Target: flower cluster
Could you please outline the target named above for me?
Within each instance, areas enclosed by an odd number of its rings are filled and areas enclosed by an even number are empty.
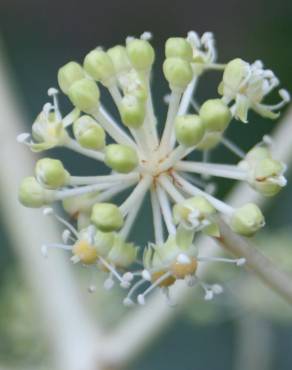
[[[203,289],[207,300],[223,291],[219,284],[210,285],[203,282],[196,275],[198,264],[208,261],[228,262],[242,265],[245,259],[210,258],[201,256],[196,246],[196,237],[202,233],[211,237],[220,237],[220,232],[217,223],[218,216],[222,217],[236,234],[252,237],[265,223],[264,217],[257,205],[250,203],[234,208],[214,196],[207,180],[212,176],[244,181],[265,196],[274,196],[286,183],[284,175],[285,165],[273,158],[267,140],[263,140],[246,154],[224,135],[233,118],[247,123],[248,111],[252,109],[265,118],[278,118],[278,110],[290,99],[286,90],[279,90],[282,101],[274,105],[265,105],[262,99],[280,83],[272,71],[264,69],[260,61],[250,64],[238,58],[224,64],[216,63],[216,51],[213,35],[207,31],[201,38],[193,30],[185,37],[173,37],[166,40],[163,73],[169,84],[168,109],[161,138],[158,133],[150,86],[151,71],[155,58],[155,52],[149,41],[152,35],[146,31],[140,38],[128,37],[124,46],[118,45],[106,50],[97,47],[86,55],[82,66],[73,60],[58,70],[58,83],[61,90],[73,104],[74,110],[62,118],[58,103],[58,89],[50,88],[48,93],[53,103],[46,103],[32,126],[32,134],[25,133],[18,136],[18,140],[35,152],[62,146],[105,164],[109,170],[107,174],[83,177],[71,175],[59,160],[48,158],[40,159],[36,164],[34,176],[23,179],[19,191],[19,200],[25,207],[44,208],[44,214],[57,218],[65,227],[61,243],[42,245],[44,256],[52,246],[70,251],[72,262],[91,265],[108,274],[105,285],[108,290],[116,280],[129,292],[123,302],[127,305],[133,304],[136,298],[139,304],[144,304],[146,295],[159,286],[168,297],[170,287],[179,279],[184,279],[188,285],[199,284]],[[154,239],[141,251],[127,239],[148,191],[152,205]],[[218,90],[221,96],[206,100],[201,106],[193,99],[199,77],[210,69],[223,74]],[[220,143],[240,157],[238,165],[211,163],[206,154]],[[101,103],[98,84],[106,86],[120,115],[120,123],[116,122]],[[60,217],[49,205],[57,201],[61,202],[72,223]],[[190,161],[185,158],[194,151],[202,152],[202,161]],[[126,190],[127,194],[120,205],[112,201]],[[142,285],[149,285],[143,292]]]

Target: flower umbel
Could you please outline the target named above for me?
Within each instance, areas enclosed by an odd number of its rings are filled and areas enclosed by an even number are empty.
[[[266,139],[259,143],[246,154],[226,137],[225,133],[234,118],[246,122],[249,108],[267,118],[277,118],[279,109],[290,99],[286,90],[278,91],[283,101],[274,105],[265,105],[262,100],[280,83],[272,71],[264,69],[260,61],[250,64],[238,58],[226,64],[218,64],[213,33],[207,32],[201,38],[192,30],[186,38],[174,37],[166,40],[163,73],[170,86],[170,94],[167,98],[168,109],[161,137],[158,132],[158,121],[154,110],[150,85],[151,71],[155,58],[155,52],[149,41],[152,35],[146,31],[140,38],[128,37],[124,46],[119,45],[106,50],[98,47],[85,56],[83,66],[75,62],[66,63],[58,72],[58,82],[61,90],[73,104],[73,111],[63,118],[58,105],[58,89],[52,88],[47,92],[54,102],[45,104],[32,127],[32,135],[26,133],[18,135],[18,141],[24,143],[34,151],[42,151],[61,146],[92,158],[108,167],[107,174],[92,176],[75,176],[67,171],[60,160],[45,157],[37,162],[34,177],[24,178],[19,189],[19,200],[26,207],[39,208],[45,206],[43,214],[53,216],[65,226],[61,243],[43,245],[42,252],[46,256],[49,248],[60,248],[71,252],[71,262],[90,266],[106,273],[105,288],[110,289],[116,281],[128,291],[123,303],[130,306],[135,300],[143,306],[146,297],[154,288],[161,288],[169,301],[169,288],[178,280],[184,280],[189,285],[200,285],[207,301],[223,291],[219,284],[206,284],[196,275],[198,264],[210,261],[243,264],[245,259],[229,259],[218,257],[203,257],[196,248],[196,238],[201,233],[213,237],[221,237],[216,221],[219,214],[234,232],[246,236],[252,236],[265,225],[264,215],[254,203],[247,203],[236,209],[214,196],[210,189],[209,177],[221,177],[245,182],[265,196],[274,196],[287,183],[284,175],[285,165],[273,157]],[[147,193],[150,193],[154,237],[139,255],[139,249],[127,240]],[[206,100],[200,107],[193,98],[199,77],[209,69],[223,74],[218,90],[221,96]],[[221,143],[240,158],[237,165],[212,163],[206,153]],[[120,123],[115,121],[100,101],[99,83],[107,88],[120,115]],[[59,201],[72,222],[63,219],[48,205]],[[185,158],[194,151],[202,152],[202,161],[190,161]],[[126,189],[128,194],[119,205],[115,200],[117,194],[123,194]],[[142,285],[149,285],[142,293]]]

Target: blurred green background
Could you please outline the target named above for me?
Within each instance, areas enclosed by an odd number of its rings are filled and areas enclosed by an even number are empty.
[[[123,42],[127,35],[139,35],[147,29],[154,34],[153,44],[157,51],[157,59],[154,70],[155,77],[154,90],[155,107],[159,117],[163,117],[166,109],[162,99],[168,89],[161,72],[164,41],[171,36],[184,36],[190,29],[199,32],[211,31],[215,33],[220,63],[239,56],[250,62],[259,59],[263,60],[266,67],[275,71],[283,86],[291,91],[292,81],[291,63],[292,57],[292,0],[203,1],[167,0],[129,1],[125,0],[83,1],[0,0],[0,41],[14,81],[15,92],[26,114],[23,122],[31,122],[47,100],[46,92],[49,87],[56,85],[56,73],[59,67],[71,59],[81,61],[87,52],[98,45],[106,47]],[[217,302],[205,304],[197,294],[181,315],[147,349],[132,365],[131,369],[182,370],[290,370],[292,362],[292,310],[262,287],[244,272],[218,271],[219,278],[226,282],[227,292]],[[45,369],[49,354],[45,338],[37,324],[38,306],[32,301],[30,289],[23,279],[18,260],[14,256],[8,233],[3,226],[3,213],[0,220],[1,232],[0,263],[0,369],[2,364],[17,365],[20,370],[33,364],[39,369]],[[266,234],[261,235],[260,246],[276,258],[280,256],[288,265],[292,255],[291,229],[292,221],[292,190],[290,184],[268,205]],[[257,142],[274,127],[275,123],[252,116],[249,127],[237,124],[232,125],[229,134],[241,147],[247,149]],[[76,174],[86,174],[95,170],[94,163],[90,161],[76,161],[77,157],[68,152],[56,151],[52,155],[61,156],[69,170],[74,168]],[[199,85],[199,101],[216,95],[217,75],[210,72]],[[148,238],[147,208],[144,219],[134,229],[133,238],[142,245]],[[230,158],[227,152],[219,148],[215,160],[233,162],[236,158]],[[229,189],[230,183],[222,180],[219,187],[221,196]],[[120,297],[111,298],[106,295],[105,309],[116,303]],[[112,309],[107,320],[117,319],[121,313]],[[64,98],[61,102],[65,111],[69,106]],[[0,116],[1,127],[10,124],[2,121]],[[95,310],[94,297],[90,302]],[[279,99],[275,94],[270,100]],[[78,270],[82,279],[84,273]]]

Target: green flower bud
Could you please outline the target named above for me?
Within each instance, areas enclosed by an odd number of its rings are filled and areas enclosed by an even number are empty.
[[[177,116],[175,120],[175,133],[177,141],[182,145],[189,147],[195,146],[197,144],[202,140],[205,132],[204,126],[199,116],[194,114],[188,114],[190,115]]]
[[[138,157],[136,151],[132,147],[124,145],[115,144],[111,144],[105,147],[105,162],[109,167],[118,172],[123,173],[128,173],[137,167],[138,163]]]
[[[220,132],[206,132],[203,138],[200,142],[196,147],[196,149],[201,150],[208,150],[212,149],[217,146],[220,142],[222,137],[222,133]]]
[[[81,195],[69,197],[64,199],[62,202],[63,209],[72,217],[76,216],[80,213],[84,213],[88,214],[90,211],[93,205],[96,201],[96,199],[99,194],[100,193],[96,191],[94,192],[93,192]]]
[[[155,57],[155,53],[153,48],[149,42],[145,40],[137,39],[133,39],[127,43],[126,49],[131,63],[135,69],[144,71],[145,70],[149,70],[151,67],[154,61]]]
[[[199,113],[201,119],[205,126],[208,131],[215,132],[219,131],[223,132],[226,129],[230,122],[232,117],[231,113],[228,107],[222,100],[218,99],[210,99],[205,102],[202,106]]]
[[[202,221],[202,220],[207,218],[216,212],[215,208],[212,205],[205,197],[199,195],[186,199],[183,203],[175,204],[173,208],[173,214],[175,225],[183,221],[187,222],[191,222],[190,217],[194,216],[194,218],[198,220],[198,222]]]
[[[39,159],[36,165],[35,172],[37,181],[43,186],[49,189],[56,189],[65,186],[68,182],[70,178],[70,174],[66,171],[61,161],[56,159],[48,158]]]
[[[73,83],[84,78],[85,74],[82,68],[78,63],[72,61],[66,64],[58,70],[58,83],[63,93],[68,94],[68,92]]]
[[[53,200],[53,196],[54,192],[53,191],[44,189],[34,177],[27,177],[22,180],[20,185],[18,194],[18,198],[21,204],[26,207],[33,208],[39,208],[49,203]]]
[[[230,226],[233,231],[241,235],[247,236],[251,236],[255,234],[258,230],[264,226],[265,222],[264,217],[260,209],[256,205],[252,203],[248,203],[242,207],[235,210],[230,220]]]
[[[185,89],[187,85],[191,82],[193,75],[192,69],[190,63],[186,61],[181,58],[175,57],[166,58],[163,64],[163,71],[166,79],[169,83],[171,89]]]
[[[94,150],[100,150],[104,148],[106,143],[106,137],[104,129],[91,117],[87,115],[83,115],[74,122],[73,127],[74,136],[78,142],[82,147]]]
[[[145,104],[139,100],[139,99],[132,95],[127,95],[122,98],[121,104],[119,108],[121,116],[122,122],[127,126],[131,128],[139,128],[143,124],[145,117],[146,112],[145,108]]]
[[[132,243],[126,243],[122,238],[117,235],[116,235],[114,243],[107,257],[108,261],[114,265],[115,266],[120,268],[124,268],[130,266],[136,260],[137,256],[138,248]]]
[[[109,55],[101,49],[98,48],[93,50],[87,54],[84,60],[84,69],[91,77],[97,81],[101,81],[105,86],[109,86],[114,79],[115,74],[115,70],[114,65]]]
[[[253,148],[246,154],[245,159],[246,160],[252,164],[253,163],[266,158],[271,158],[271,154],[269,148],[264,146],[256,146]]]
[[[183,59],[189,62],[191,62],[193,57],[193,52],[192,48],[190,44],[185,38],[177,37],[172,37],[174,38],[170,38],[166,41],[165,48],[165,52],[166,58],[174,57],[178,57]]]
[[[94,238],[94,245],[96,248],[100,256],[106,257],[113,246],[115,239],[115,234],[112,232],[103,232],[99,230],[97,230],[97,231]]]
[[[74,106],[75,106],[82,111],[89,113],[98,108],[100,95],[99,89],[95,82],[86,78],[84,78],[78,81],[77,81],[69,88],[68,95],[70,99]]]
[[[226,66],[223,75],[223,79],[218,88],[218,92],[222,95],[230,96],[234,96],[237,92],[241,84],[248,73],[248,64],[240,58],[237,58],[230,61]]]
[[[93,207],[91,216],[91,220],[95,225],[99,229],[104,232],[108,232],[118,230],[122,227],[123,223],[123,217],[121,212],[118,207],[114,204],[108,203],[96,203]]]
[[[118,45],[116,46],[111,48],[107,50],[107,52],[113,63],[116,73],[120,74],[120,73],[128,71],[131,69],[131,65],[128,56],[125,46]]]
[[[273,196],[277,194],[287,182],[283,174],[285,167],[281,162],[274,160],[270,158],[265,158],[260,160],[255,167],[254,174],[254,180],[251,184],[255,189],[261,193],[266,196]]]

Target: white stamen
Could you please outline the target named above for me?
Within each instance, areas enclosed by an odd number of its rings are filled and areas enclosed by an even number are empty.
[[[70,230],[66,229],[65,229],[62,234],[62,240],[65,244],[68,243],[69,240],[72,239]]]
[[[207,301],[212,300],[214,296],[214,294],[212,290],[206,290],[205,293],[204,299]]]
[[[90,285],[88,288],[88,292],[91,293],[95,293],[96,291],[96,286],[94,285]]]
[[[151,40],[153,37],[152,33],[150,31],[146,31],[141,34],[140,39],[147,41]]]
[[[191,262],[191,261],[190,257],[185,254],[182,253],[178,255],[177,258],[177,262],[181,264],[190,264]]]
[[[57,89],[53,87],[52,87],[50,88],[49,88],[47,93],[48,93],[49,96],[51,96],[55,95],[59,93],[58,89]]]
[[[103,285],[105,290],[111,290],[113,288],[114,284],[114,280],[110,277],[105,280]]]
[[[149,271],[145,269],[141,272],[143,273],[141,274],[143,279],[147,281],[151,281],[151,275]]]
[[[71,260],[73,264],[76,264],[80,262],[80,257],[76,255],[75,255],[73,256],[72,256],[70,260]]]
[[[41,253],[44,258],[47,258],[48,256],[48,250],[47,245],[42,245],[41,248]]]
[[[47,207],[43,209],[43,215],[47,216],[50,215],[54,214],[54,212],[52,208],[48,207]]]
[[[211,288],[214,294],[218,295],[222,293],[223,293],[223,288],[222,286],[218,284],[215,284],[211,286]]]
[[[145,305],[145,299],[143,294],[139,294],[137,298],[138,303],[141,305]]]
[[[133,300],[127,297],[125,299],[124,297],[123,303],[126,307],[130,307],[134,305],[134,304]]]
[[[134,277],[133,273],[129,272],[125,272],[127,273],[124,273],[122,277],[123,279],[124,280],[128,282],[131,282],[132,281]]]

